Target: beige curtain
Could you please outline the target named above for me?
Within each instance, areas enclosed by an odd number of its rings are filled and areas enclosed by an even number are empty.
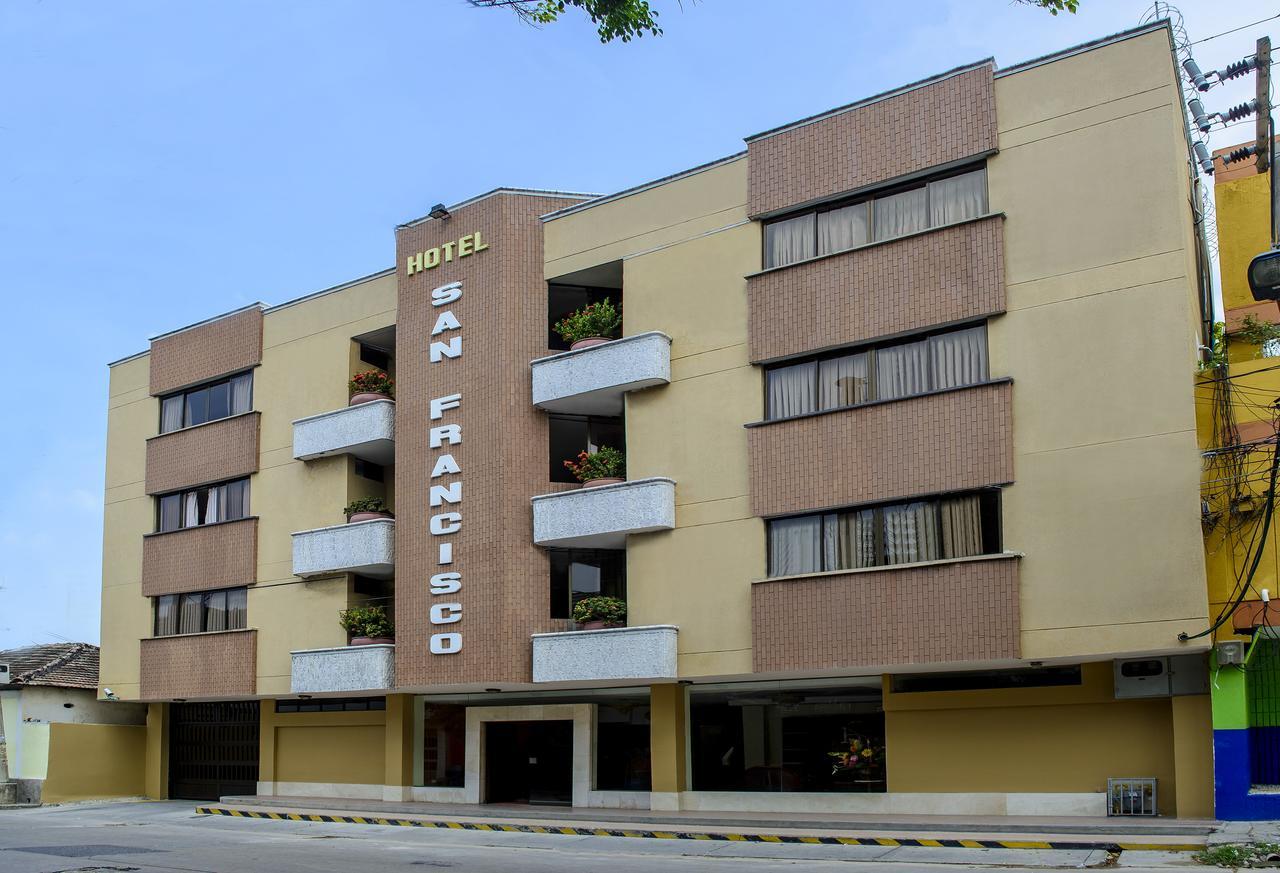
[[[940,556],[934,503],[915,502],[898,506],[883,508],[886,562],[890,564],[936,560]]]
[[[769,522],[769,576],[781,576],[815,572],[822,570],[821,519],[818,515],[799,518],[776,519]]]
[[[825,410],[843,407],[865,402],[869,399],[868,361],[866,353],[862,353],[833,359],[822,360],[819,364],[818,382],[819,386],[819,409]]]
[[[833,513],[823,516],[824,530],[824,570],[838,570],[876,566],[874,513],[871,509],[837,514]]]
[[[930,226],[936,226],[959,221],[985,214],[988,210],[986,172],[985,167],[975,171],[929,183],[928,190],[930,217]]]
[[[941,334],[929,339],[934,388],[941,389],[978,383],[988,380],[988,361],[986,325],[979,325],[972,328]]]
[[[198,493],[194,491],[187,492],[182,495],[183,507],[183,527],[194,527],[201,523],[199,514]]]
[[[860,245],[866,244],[869,240],[869,204],[865,202],[821,213],[817,215],[818,255],[842,251]]]
[[[166,636],[176,634],[178,630],[178,595],[164,595],[156,598],[156,607],[155,636]]]
[[[203,610],[203,594],[185,594],[181,595],[178,633],[182,634],[197,633],[202,631]]]
[[[815,411],[814,383],[817,363],[813,361],[767,371],[767,416],[770,420],[811,413]]]
[[[251,411],[252,372],[239,375],[233,378],[230,383],[230,415],[237,415]]]
[[[922,393],[931,389],[929,345],[926,340],[876,350],[875,367],[876,399],[890,399]]]
[[[166,398],[162,402],[162,412],[161,433],[168,433],[183,428],[183,410],[184,402],[182,394]]]
[[[815,253],[815,215],[811,213],[794,218],[770,223],[765,226],[765,267],[776,267],[813,257]]]
[[[975,495],[943,499],[941,503],[941,513],[943,557],[954,558],[983,554],[982,518],[980,497]]]
[[[227,629],[227,591],[216,591],[205,594],[205,631],[221,631]]]
[[[875,240],[884,240],[923,230],[928,226],[926,206],[927,199],[925,187],[918,188],[876,199],[872,205],[874,234]]]
[[[237,588],[227,590],[227,629],[242,629],[247,627],[247,588]]]
[[[182,496],[177,494],[159,497],[160,505],[159,531],[170,531],[181,528],[182,503]]]

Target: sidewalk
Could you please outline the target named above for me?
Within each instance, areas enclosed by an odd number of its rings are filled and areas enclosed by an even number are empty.
[[[964,817],[921,815],[897,816],[666,811],[540,807],[510,804],[477,805],[379,801],[305,797],[239,796],[196,807],[202,813],[244,817],[497,831],[682,839],[925,847],[1187,851],[1203,847],[1219,823],[1199,820],[1060,817]]]

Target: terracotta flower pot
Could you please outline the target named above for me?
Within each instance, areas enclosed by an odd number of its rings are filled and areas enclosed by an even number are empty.
[[[586,622],[580,622],[576,623],[579,630],[593,630],[609,628],[624,627],[625,623],[615,622],[608,622],[604,620],[591,620]]]
[[[394,644],[394,638],[388,637],[377,637],[355,636],[351,638],[350,646],[357,646],[383,644]]]
[[[590,488],[623,483],[626,479],[619,477],[604,477],[587,480],[581,483],[583,488]]]
[[[577,350],[611,342],[612,338],[606,337],[595,336],[583,338],[574,342],[570,345],[570,350]]]
[[[354,513],[348,516],[347,523],[352,523],[383,518],[392,518],[393,516],[390,512],[382,511],[363,511]]]
[[[353,406],[377,400],[391,399],[389,395],[376,392],[360,392],[351,396],[349,400],[349,406]]]

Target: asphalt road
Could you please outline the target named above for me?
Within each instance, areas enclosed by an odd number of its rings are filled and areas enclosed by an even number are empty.
[[[887,873],[931,873],[998,868],[1005,871],[1060,869],[1102,865],[1108,861],[1103,852],[760,844],[430,830],[385,826],[271,821],[196,815],[190,802],[84,804],[0,812],[0,873],[327,873],[451,870],[461,873],[562,873],[566,871],[629,873],[658,870],[679,873],[735,873],[739,871],[837,871],[863,866]]]

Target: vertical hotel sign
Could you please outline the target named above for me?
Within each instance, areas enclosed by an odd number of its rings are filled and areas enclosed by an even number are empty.
[[[451,569],[454,563],[454,538],[462,529],[463,480],[461,467],[453,455],[454,447],[461,445],[463,438],[461,424],[449,421],[450,412],[461,407],[463,397],[460,391],[433,397],[429,403],[430,422],[428,444],[434,458],[428,484],[429,531],[436,548],[436,570],[430,578],[429,587],[432,598],[428,616],[432,629],[428,648],[433,655],[457,654],[463,648],[463,636],[460,629],[450,627],[462,621],[463,605],[456,599],[463,586],[462,574]],[[428,366],[439,365],[462,356],[462,325],[451,307],[463,298],[463,281],[453,281],[431,290],[431,305],[438,313],[430,334]],[[488,249],[477,232],[407,258],[406,272],[409,276]]]

